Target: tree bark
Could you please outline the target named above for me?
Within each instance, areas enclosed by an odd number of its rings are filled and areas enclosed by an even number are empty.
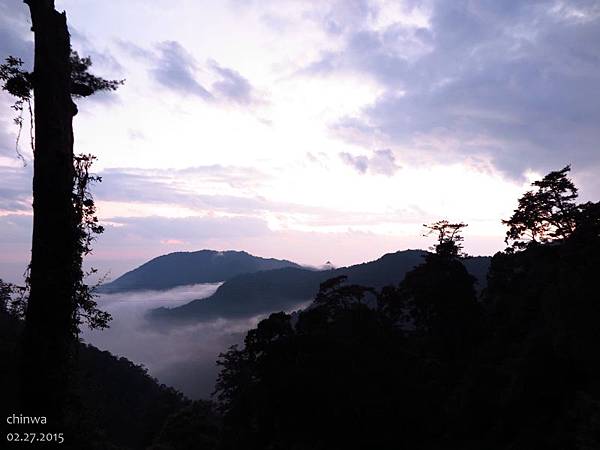
[[[71,97],[70,37],[65,13],[56,12],[53,0],[24,0],[30,10],[35,40],[35,51],[33,76],[35,133],[33,192],[33,228],[30,273],[30,293],[27,310],[23,344],[22,389],[23,411],[30,415],[48,416],[49,424],[59,425],[63,422],[72,354],[75,337],[73,330],[75,274],[73,257],[76,253],[75,216],[72,198],[74,176],[72,120],[77,111]]]

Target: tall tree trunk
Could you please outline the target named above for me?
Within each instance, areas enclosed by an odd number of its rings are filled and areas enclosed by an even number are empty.
[[[30,294],[26,316],[23,351],[22,394],[24,412],[48,417],[49,423],[61,424],[64,414],[70,368],[71,351],[74,343],[73,323],[75,274],[73,257],[76,253],[75,216],[72,198],[74,174],[72,120],[77,111],[71,97],[70,39],[65,13],[56,12],[53,0],[24,0],[30,10],[35,40],[35,53],[33,79],[35,115],[35,138],[33,192],[33,229],[30,274]]]

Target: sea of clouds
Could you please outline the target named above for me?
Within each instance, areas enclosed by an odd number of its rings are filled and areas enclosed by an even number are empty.
[[[151,309],[163,306],[172,307],[184,304],[195,299],[207,298],[214,293],[221,283],[216,284],[199,284],[179,287],[163,291],[142,291],[108,294],[101,294],[98,299],[99,307],[112,315],[113,319],[110,323],[110,328],[103,330],[85,330],[82,334],[82,339],[88,343],[119,356],[123,356],[138,364],[145,366],[151,375],[163,383],[178,389],[191,398],[209,398],[213,390],[218,371],[216,363],[219,354],[234,344],[242,343],[247,331],[255,326],[266,315],[239,319],[222,319],[194,324],[179,324],[167,327],[158,326],[147,321],[145,315]]]

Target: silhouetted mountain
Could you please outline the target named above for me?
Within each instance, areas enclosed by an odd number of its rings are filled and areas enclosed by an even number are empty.
[[[376,288],[380,288],[386,285],[399,283],[407,272],[422,262],[426,252],[421,250],[408,250],[384,255],[375,261],[332,270],[316,271],[295,267],[288,267],[280,269],[240,275],[227,281],[209,298],[196,300],[175,308],[159,308],[151,311],[149,317],[153,319],[183,321],[206,321],[221,317],[226,318],[243,317],[283,310],[289,310],[297,307],[313,298],[322,282],[333,277],[344,275],[348,277],[348,282]],[[485,284],[485,277],[490,261],[490,257],[475,257],[466,260],[465,265],[470,273],[477,278],[480,287]]]
[[[240,274],[251,273],[288,267],[300,267],[299,265],[287,260],[269,259],[254,256],[242,251],[224,251],[203,250],[194,252],[177,252],[157,257],[101,287],[100,292],[109,293],[138,290],[162,290],[184,285],[203,283],[215,283],[228,280]]]

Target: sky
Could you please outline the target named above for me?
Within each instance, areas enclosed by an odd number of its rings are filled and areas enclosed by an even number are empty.
[[[336,267],[363,262],[400,249],[429,247],[432,239],[423,237],[423,224],[442,219],[466,222],[465,249],[473,255],[491,254],[504,248],[502,219],[507,219],[531,181],[569,164],[582,201],[600,199],[600,45],[600,3],[596,1],[348,0],[233,0],[211,1],[185,0],[126,1],[56,0],[57,9],[66,11],[74,49],[93,59],[93,73],[126,82],[118,91],[78,101],[79,113],[74,120],[75,152],[96,154],[95,172],[104,180],[93,188],[100,217],[107,230],[96,242],[89,262],[113,278],[153,257],[170,252],[204,249],[244,250],[260,256],[284,258],[317,266],[330,260]],[[0,277],[17,282],[27,263],[30,249],[32,156],[25,128],[19,146],[28,166],[24,167],[15,150],[16,133],[10,96],[2,92],[0,122]],[[19,55],[29,67],[32,59],[32,37],[27,7],[19,0],[0,0],[0,56]]]

